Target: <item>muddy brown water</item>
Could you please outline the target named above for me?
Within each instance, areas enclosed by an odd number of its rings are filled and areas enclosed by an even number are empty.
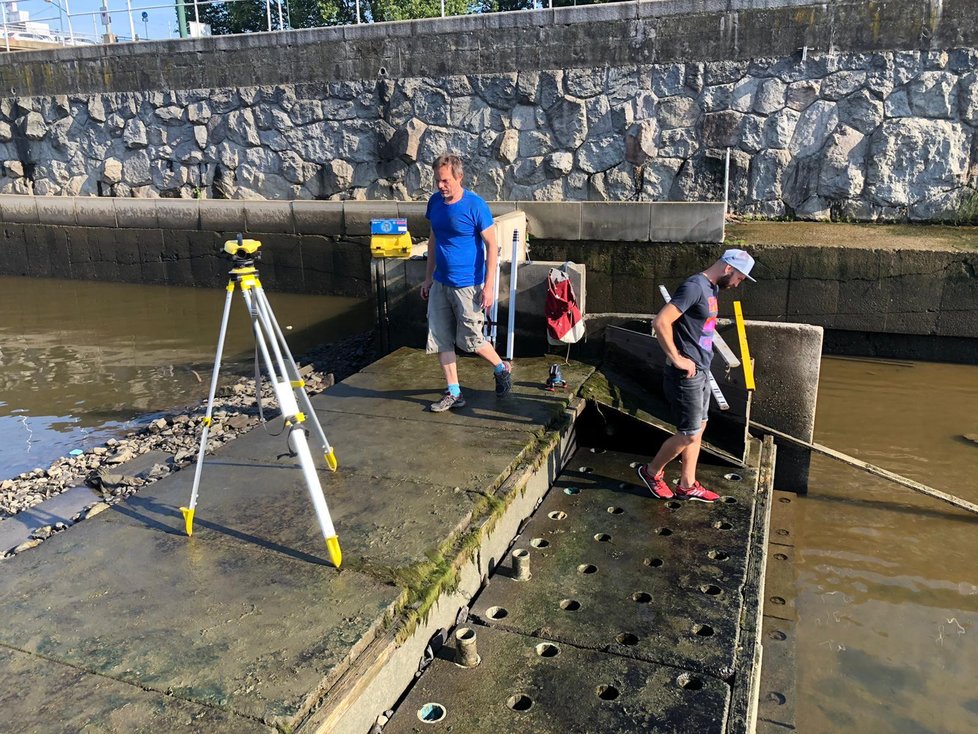
[[[978,730],[978,518],[824,457],[814,458],[809,496],[796,500],[797,642],[797,730],[823,734],[851,731],[910,734],[919,732],[972,734]],[[966,500],[978,503],[978,445],[961,437],[978,432],[978,366],[827,358],[822,360],[815,440]]]
[[[154,414],[199,402],[207,398],[225,296],[224,289],[200,289],[0,276],[0,479],[43,466],[73,450],[97,445],[152,418]],[[269,293],[269,300],[294,354],[372,327],[373,315],[370,303],[348,298]],[[235,292],[221,375],[253,374],[254,340],[243,299]]]

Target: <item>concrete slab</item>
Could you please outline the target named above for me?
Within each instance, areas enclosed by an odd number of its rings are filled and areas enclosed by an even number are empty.
[[[515,360],[512,397],[503,401],[496,398],[491,370],[481,358],[460,358],[458,365],[461,386],[467,402],[466,408],[437,414],[427,412],[427,406],[439,399],[444,386],[436,356],[404,347],[330,389],[313,403],[315,408],[380,417],[390,417],[461,426],[491,426],[508,430],[536,431],[561,417],[570,398],[594,369],[591,365],[575,362],[565,365],[560,357],[538,357]],[[568,386],[566,391],[553,393],[545,390],[549,366],[558,361]],[[410,383],[405,383],[403,375],[416,375]]]
[[[473,668],[463,668],[452,662],[455,640],[435,659],[383,730],[385,734],[401,734],[420,731],[445,732],[524,732],[564,734],[575,732],[615,732],[674,731],[706,733],[724,731],[723,723],[727,702],[727,686],[713,678],[693,676],[669,667],[568,645],[544,643],[540,639],[476,626],[478,650],[483,662]],[[436,703],[445,709],[444,718],[436,722],[422,722],[418,714],[427,703]]]
[[[99,675],[87,673],[77,668],[0,646],[0,704],[6,724],[15,723],[19,732],[44,732],[48,734],[76,734],[80,732],[127,732],[131,734],[154,734],[165,731],[199,734],[236,734],[247,732],[274,734],[277,730],[256,720],[214,707],[197,704],[178,697],[144,689]]]
[[[371,639],[401,592],[355,572],[340,572],[228,537],[221,543],[209,543],[202,537],[187,538],[158,528],[106,521],[104,513],[46,541],[39,549],[6,560],[0,582],[0,614],[5,620],[0,636],[3,645],[137,687],[264,721],[294,726],[317,699],[318,691]]]
[[[716,505],[653,500],[645,489],[637,487],[633,464],[646,458],[616,453],[586,453],[580,450],[514,544],[514,549],[529,550],[532,579],[524,583],[497,573],[472,607],[473,618],[493,627],[664,664],[727,680],[733,674],[742,604],[741,590],[745,579],[756,470],[734,470],[716,465],[700,465],[701,480],[724,496]],[[501,565],[511,568],[511,553]]]

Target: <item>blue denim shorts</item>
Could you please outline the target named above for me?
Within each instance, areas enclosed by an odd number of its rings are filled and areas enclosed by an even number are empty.
[[[685,371],[666,364],[664,368],[664,393],[671,406],[674,422],[679,433],[689,436],[695,435],[702,430],[703,422],[707,420],[710,396],[710,389],[706,372],[698,367],[694,377],[687,377]]]

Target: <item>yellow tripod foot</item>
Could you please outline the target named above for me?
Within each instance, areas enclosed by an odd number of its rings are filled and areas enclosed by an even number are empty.
[[[192,536],[194,509],[182,507],[180,509],[185,521],[185,528],[187,536]]]
[[[338,462],[335,456],[334,450],[331,447],[328,452],[324,454],[325,460],[328,467],[331,471],[336,471],[338,467]]]
[[[339,543],[338,536],[333,536],[325,539],[328,553],[331,562],[336,568],[340,568],[342,561],[342,554]]]

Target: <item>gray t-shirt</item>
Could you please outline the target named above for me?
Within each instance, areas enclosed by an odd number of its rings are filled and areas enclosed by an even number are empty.
[[[698,368],[705,371],[709,369],[713,354],[713,340],[716,328],[718,309],[718,287],[710,282],[704,274],[700,273],[687,279],[677,290],[672,297],[671,304],[683,313],[673,326],[674,342],[679,352],[694,361]]]

